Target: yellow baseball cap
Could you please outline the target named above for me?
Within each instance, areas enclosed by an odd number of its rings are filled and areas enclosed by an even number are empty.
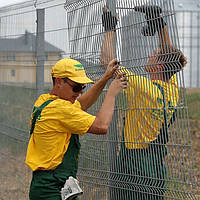
[[[70,58],[64,58],[66,59],[62,59],[56,63],[54,67],[52,69],[52,77],[59,78],[66,78],[66,77],[75,82],[82,84],[90,83],[94,83],[92,80],[87,77],[84,69],[83,65],[79,62]]]

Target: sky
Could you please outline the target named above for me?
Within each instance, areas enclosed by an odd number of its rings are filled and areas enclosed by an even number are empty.
[[[27,0],[0,0],[0,7],[5,7],[3,6],[11,5],[17,3],[23,2]]]

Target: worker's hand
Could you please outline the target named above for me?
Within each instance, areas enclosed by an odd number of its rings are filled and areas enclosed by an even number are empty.
[[[113,77],[116,73],[119,68],[119,62],[116,58],[112,60],[111,60],[108,65],[106,69],[106,71],[104,75],[105,77],[109,79]]]
[[[126,89],[127,87],[127,81],[126,74],[124,73],[119,73],[121,74],[117,74],[116,78],[113,80],[108,90],[109,90],[110,93],[115,96],[123,89]]]

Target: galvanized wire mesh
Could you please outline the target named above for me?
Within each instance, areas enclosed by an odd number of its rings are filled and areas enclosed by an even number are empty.
[[[51,85],[51,67],[61,58],[64,51],[66,52],[67,45],[66,34],[66,27],[64,3],[60,1],[37,1],[37,6],[34,5],[35,1],[30,1],[0,9],[0,94],[0,107],[1,111],[0,118],[0,167],[0,178],[1,182],[0,191],[0,199],[5,200],[14,199],[27,200],[31,177],[31,172],[25,164],[25,157],[27,145],[29,138],[29,130],[30,118],[33,104],[37,96],[36,79],[37,64],[38,60],[44,59],[44,92],[48,92]],[[45,7],[46,8],[45,19],[45,54],[38,55],[37,50],[38,46],[37,39],[37,25],[36,21],[37,17],[36,9],[41,9]]]
[[[141,35],[141,29],[146,23],[144,15],[133,10],[134,6],[146,3],[152,3],[161,6],[163,10],[162,16],[167,23],[170,37],[174,46],[180,48],[173,1],[156,0],[148,1],[122,1],[84,0],[80,1],[48,0],[39,0],[35,1],[29,1],[25,3],[8,7],[0,10],[0,106],[1,110],[0,121],[0,133],[1,137],[0,144],[0,178],[1,182],[0,191],[0,199],[27,199],[31,173],[24,163],[26,148],[29,136],[29,121],[33,103],[37,95],[36,82],[36,67],[38,58],[44,59],[45,63],[44,72],[44,90],[47,92],[51,86],[50,74],[53,64],[62,57],[70,56],[81,61],[86,66],[87,74],[94,80],[98,80],[104,72],[101,66],[100,59],[102,51],[102,46],[106,34],[102,26],[102,9],[105,4],[109,5],[113,14],[119,13],[120,18],[116,28],[115,49],[115,55],[126,68],[136,76],[150,77],[144,69],[150,56],[158,47],[158,34],[152,37],[145,37]],[[130,106],[125,94],[121,93],[116,100],[116,105],[112,123],[107,136],[96,136],[87,134],[81,138],[82,147],[78,174],[84,194],[80,199],[112,199],[113,188],[117,189],[124,188],[126,192],[135,191],[145,185],[127,180],[118,181],[121,174],[117,171],[118,165],[117,161],[121,147],[124,142],[121,134],[124,124],[123,118],[130,109],[134,112],[141,110],[145,111],[153,108],[134,105]],[[167,170],[165,199],[195,199],[194,193],[196,180],[192,170],[192,161],[191,140],[185,95],[183,72],[177,73],[178,96],[172,89],[176,100],[179,98],[176,121],[168,128],[169,138],[167,145],[168,153],[165,159],[166,170]],[[45,55],[38,55],[36,51],[36,17],[36,9],[45,9]],[[98,102],[88,111],[92,114],[96,114],[101,106],[107,89],[105,89]],[[152,194],[163,187],[159,186],[148,192]],[[129,157],[124,154],[125,164],[129,162]],[[132,172],[125,171],[126,176],[131,178]],[[114,199],[119,199],[116,192]],[[170,63],[177,60],[171,58]],[[130,195],[127,199],[134,199]],[[191,47],[195,42],[190,42]],[[145,81],[140,86],[145,86]],[[154,179],[149,177],[150,182]],[[142,153],[136,156],[141,157]]]
[[[192,157],[190,133],[188,123],[187,109],[185,99],[183,72],[177,73],[177,81],[178,93],[175,88],[171,89],[171,97],[179,104],[176,106],[177,114],[176,120],[168,129],[169,140],[167,144],[163,143],[158,144],[161,146],[167,146],[167,154],[164,162],[166,166],[167,176],[164,178],[166,185],[151,186],[148,192],[142,189],[148,187],[148,183],[160,178],[149,175],[148,172],[152,166],[146,166],[146,175],[133,172],[133,167],[127,168],[126,165],[138,165],[137,161],[140,162],[140,158],[149,153],[142,151],[134,154],[136,160],[131,162],[132,153],[121,153],[125,142],[121,133],[123,129],[123,117],[127,118],[127,113],[131,110],[134,114],[130,114],[133,118],[129,118],[129,134],[132,134],[132,140],[129,140],[129,144],[134,144],[136,141],[133,137],[138,134],[141,129],[135,127],[140,126],[148,126],[148,122],[142,121],[144,119],[137,113],[144,112],[153,109],[153,106],[144,101],[140,104],[143,98],[142,87],[148,87],[146,81],[136,83],[135,88],[139,87],[141,91],[133,88],[128,90],[134,90],[135,94],[127,100],[126,95],[120,94],[117,100],[115,112],[108,136],[100,136],[102,137],[88,135],[82,138],[82,147],[80,164],[79,169],[79,176],[83,184],[83,187],[86,192],[82,199],[122,199],[122,194],[124,194],[124,199],[137,199],[142,198],[154,199],[157,194],[157,199],[196,199],[191,190],[195,187],[194,175],[192,173]],[[102,57],[102,45],[107,39],[107,58],[109,56],[111,49],[115,48],[115,55],[120,61],[121,65],[126,67],[132,74],[133,77],[145,77],[148,81],[150,77],[145,69],[151,56],[158,48],[159,38],[158,34],[152,37],[144,37],[141,33],[142,28],[147,22],[142,14],[134,11],[134,7],[144,4],[154,4],[158,5],[163,9],[162,16],[167,25],[173,47],[180,48],[173,1],[163,1],[158,1],[78,1],[68,5],[66,3],[70,48],[70,56],[79,60],[87,66],[87,72],[92,79],[98,80],[103,71],[100,65]],[[120,17],[116,30],[114,42],[115,46],[113,47],[111,42],[112,38],[105,31],[102,25],[102,8],[107,4],[114,15],[118,12]],[[90,112],[96,115],[102,103],[104,94],[101,98],[91,109]],[[168,70],[173,70],[173,63],[178,62],[178,57],[174,56],[165,60],[170,66]],[[164,48],[163,56],[171,55],[173,51],[167,44]],[[154,148],[153,158],[150,159],[155,160],[161,155]],[[152,194],[148,197],[144,195],[140,198],[140,193],[146,193]],[[148,181],[139,182],[138,179],[143,179],[145,175]],[[119,158],[122,154],[123,159],[119,165]],[[169,105],[165,105],[163,109],[169,109]],[[158,193],[159,190],[167,190],[163,193]],[[158,91],[150,91],[155,94]],[[149,145],[152,142],[145,142]],[[133,176],[138,176],[135,180]],[[112,192],[115,193],[113,198]],[[133,101],[132,105],[129,101]],[[150,164],[147,161],[146,165]]]

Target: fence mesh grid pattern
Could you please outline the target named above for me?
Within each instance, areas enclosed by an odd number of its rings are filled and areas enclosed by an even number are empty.
[[[24,163],[26,150],[29,137],[29,123],[32,107],[37,95],[36,71],[38,58],[37,50],[36,9],[45,8],[45,55],[39,55],[44,61],[44,91],[48,92],[51,86],[50,74],[51,68],[60,58],[69,56],[80,61],[85,67],[88,76],[96,82],[104,73],[103,65],[109,61],[108,55],[112,55],[118,58],[121,66],[126,67],[130,88],[118,95],[112,122],[107,136],[99,136],[87,134],[80,138],[81,142],[81,151],[78,175],[84,193],[79,199],[96,199],[100,200],[107,199],[130,199],[164,199],[195,199],[196,180],[192,170],[193,164],[192,148],[185,91],[184,75],[182,70],[174,75],[171,88],[164,87],[165,93],[166,102],[161,102],[161,107],[153,104],[144,90],[163,99],[162,91],[152,83],[150,74],[146,72],[145,68],[160,64],[158,59],[149,64],[149,60],[159,47],[159,34],[149,37],[142,35],[141,31],[148,21],[143,13],[135,12],[134,7],[144,4],[150,4],[159,5],[162,9],[162,16],[167,25],[170,40],[173,47],[184,49],[184,53],[188,56],[192,55],[192,51],[199,52],[198,46],[193,45],[190,29],[185,32],[190,33],[189,53],[183,40],[186,36],[178,34],[174,1],[154,0],[148,1],[126,0],[109,1],[99,0],[66,1],[45,0],[28,2],[0,10],[0,106],[1,110],[0,121],[0,133],[1,137],[0,144],[0,178],[1,182],[0,191],[0,199],[6,200],[13,199],[28,200],[28,193],[31,177],[31,173]],[[114,17],[117,12],[119,17],[115,32],[106,32],[102,24],[102,9],[105,5],[109,7]],[[193,55],[185,69],[189,71],[189,87],[199,87],[198,68],[199,60],[192,61]],[[166,59],[162,61],[170,65],[168,71],[172,71],[173,67],[178,61],[179,56],[171,56],[174,52],[169,46],[161,44],[165,51],[161,53]],[[166,125],[163,135],[167,142],[162,140],[153,144],[151,140],[161,127],[163,120],[168,124],[175,109],[176,111],[176,119],[170,126]],[[107,90],[106,87],[98,100],[87,112],[96,115],[101,107]],[[198,15],[200,14],[180,12],[176,15],[182,19],[186,15]],[[192,83],[193,69],[197,69],[197,82]],[[143,150],[134,150],[138,147],[148,147],[153,146],[150,152]],[[164,159],[165,168],[158,163],[160,159]],[[143,169],[143,172],[136,172],[133,166],[139,169]],[[197,27],[193,33],[199,32],[198,22]],[[195,68],[190,67],[195,62]],[[184,29],[184,22],[180,28]],[[144,139],[137,139],[139,135]],[[163,116],[167,111],[167,117]],[[151,131],[152,136],[147,135]],[[152,116],[158,119],[153,120]]]

